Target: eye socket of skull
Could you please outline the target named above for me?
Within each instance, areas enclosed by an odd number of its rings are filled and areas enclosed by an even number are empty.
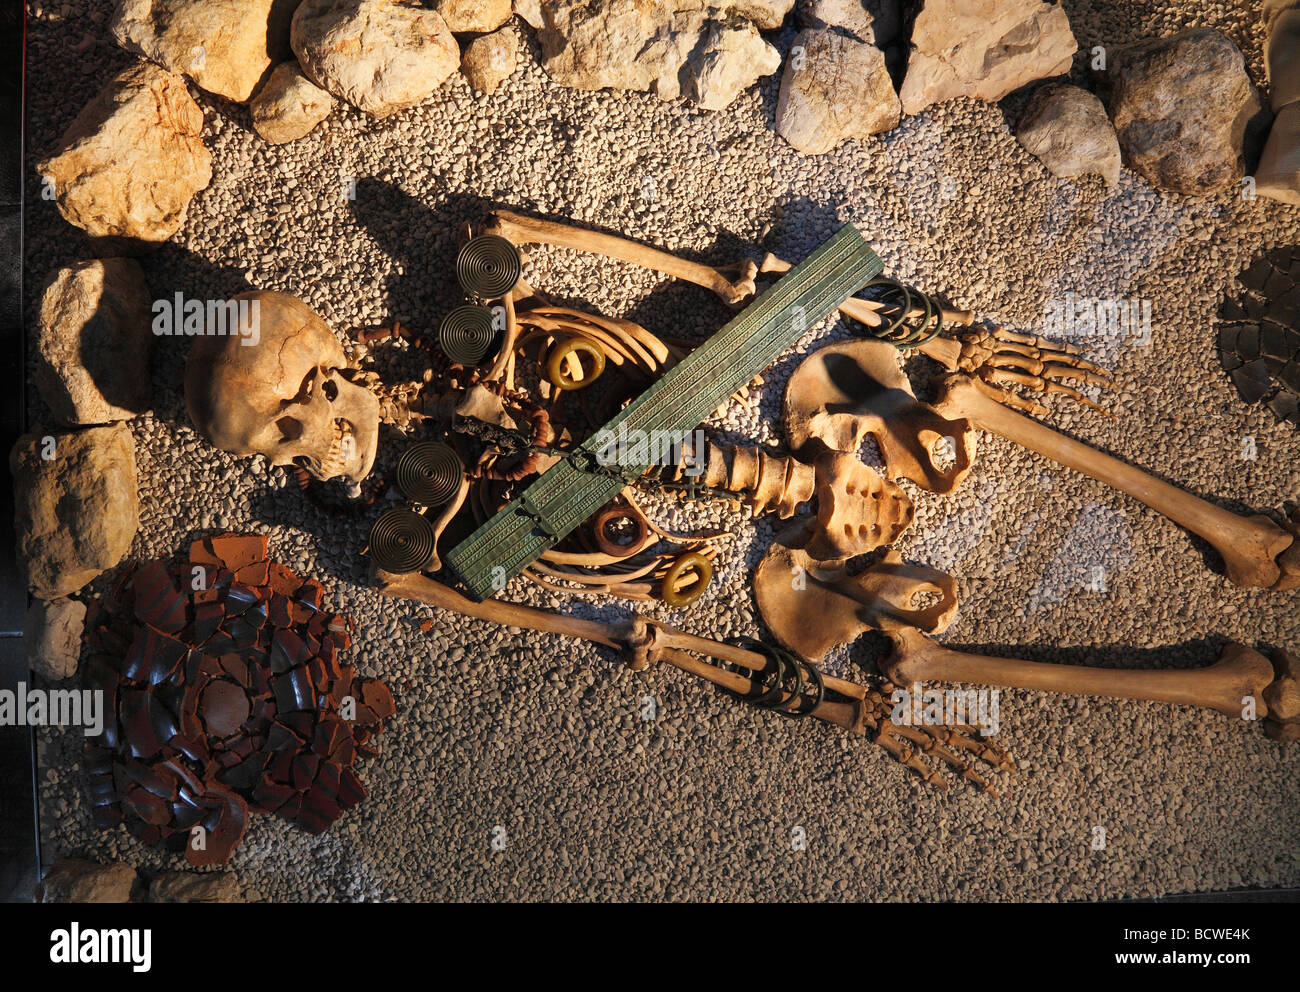
[[[256,290],[235,299],[257,303],[257,339],[212,333],[195,338],[187,364],[185,385],[187,408],[196,427],[220,449],[237,454],[263,454],[275,465],[297,464],[321,480],[340,476],[359,483],[372,468],[378,441],[379,407],[377,396],[339,373],[347,364],[342,348],[328,325],[303,302],[287,294]]]

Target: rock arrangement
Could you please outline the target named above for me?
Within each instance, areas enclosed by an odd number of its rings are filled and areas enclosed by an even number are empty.
[[[197,867],[225,863],[243,837],[249,810],[276,814],[311,832],[320,833],[367,796],[354,767],[357,758],[377,755],[384,720],[395,713],[392,695],[382,681],[358,676],[341,658],[351,644],[351,621],[323,610],[323,586],[267,559],[267,538],[223,535],[195,541],[184,563],[148,562],[124,573],[111,596],[93,604],[87,624],[90,655],[82,670],[86,687],[104,692],[106,720],[102,735],[87,744],[85,760],[95,823],[103,828],[122,822],[141,842],[180,851]]]
[[[34,895],[36,903],[120,903],[137,902],[170,903],[237,903],[246,901],[238,876],[230,872],[165,872],[147,882],[129,865],[123,863],[101,864],[80,858],[61,858],[52,865],[36,888]]]
[[[9,455],[15,483],[15,526],[19,559],[35,599],[27,613],[24,634],[30,668],[49,682],[74,676],[80,652],[85,605],[67,598],[125,558],[135,536],[139,518],[134,438],[125,422],[148,410],[151,398],[149,363],[152,347],[150,294],[138,261],[127,258],[101,258],[61,267],[50,274],[42,288],[35,342],[35,385],[58,423],[81,430],[49,432],[39,427],[19,439]]]
[[[1250,404],[1263,402],[1278,419],[1300,427],[1300,246],[1274,249],[1258,258],[1237,278],[1243,293],[1225,301],[1220,310],[1217,345],[1220,362],[1243,401]]]
[[[1049,0],[689,0],[444,0],[424,5],[388,0],[120,0],[110,28],[121,46],[150,60],[117,76],[72,125],[58,151],[40,164],[65,218],[94,235],[165,241],[182,225],[190,199],[211,180],[211,163],[200,136],[204,114],[185,88],[185,77],[212,94],[249,105],[253,128],[267,141],[278,145],[305,137],[342,101],[379,120],[429,99],[458,68],[476,91],[490,96],[518,67],[521,41],[513,16],[534,28],[544,68],[557,84],[574,88],[646,91],[714,111],[724,109],[757,80],[781,70],[781,54],[761,32],[780,29],[792,13],[801,30],[786,57],[775,121],[776,131],[803,155],[824,154],[841,143],[891,130],[905,116],[958,97],[994,102],[1031,83],[1069,73],[1078,47],[1064,9]],[[1243,134],[1261,108],[1238,49],[1225,35],[1210,29],[1196,29],[1126,47],[1104,75],[1123,161],[1158,189],[1199,196],[1222,189],[1243,174]],[[1277,121],[1260,167],[1259,191],[1283,202],[1300,202],[1300,11],[1291,0],[1269,0],[1271,23],[1268,61]],[[1021,142],[1061,179],[1100,173],[1111,186],[1118,182],[1109,130],[1083,92],[1053,90],[1022,126]]]

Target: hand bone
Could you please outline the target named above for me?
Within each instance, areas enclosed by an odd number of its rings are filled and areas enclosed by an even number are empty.
[[[896,348],[877,339],[856,339],[830,344],[811,353],[798,367],[788,381],[784,402],[785,423],[792,449],[806,456],[815,452],[814,438],[827,448],[840,451],[856,451],[868,433],[875,439],[885,463],[887,479],[906,478],[932,491],[945,494],[957,488],[969,472],[975,455],[975,435],[966,419],[948,419],[933,408],[916,400],[909,382],[898,365]],[[940,469],[934,447],[944,438],[951,439],[952,465]]]
[[[1238,586],[1284,589],[1300,585],[1300,563],[1293,551],[1283,556],[1297,538],[1262,514],[1244,518],[1164,482],[1135,467],[1063,435],[1042,424],[1009,410],[982,392],[971,378],[960,374],[946,377],[944,394],[935,408],[945,415],[963,418],[976,426],[995,433],[1133,497],[1210,543],[1224,559],[1228,579]]]
[[[1210,708],[1231,716],[1242,717],[1249,698],[1255,701],[1256,715],[1261,718],[1269,714],[1264,695],[1274,679],[1274,668],[1262,655],[1240,644],[1228,642],[1216,664],[1200,669],[1146,670],[1116,669],[1036,662],[963,653],[947,649],[914,628],[903,628],[889,632],[894,651],[880,668],[894,682],[901,685],[933,681],[971,683],[1017,689],[1156,701]]]

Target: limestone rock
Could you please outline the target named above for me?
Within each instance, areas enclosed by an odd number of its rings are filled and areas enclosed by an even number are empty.
[[[1071,178],[1091,174],[1101,175],[1109,186],[1114,187],[1119,181],[1121,158],[1118,140],[1100,99],[1087,91],[1069,84],[1048,84],[1035,91],[1019,122],[1017,138],[1026,151],[1040,158],[1051,173],[1060,178]]]
[[[245,902],[243,890],[237,876],[230,872],[197,873],[193,872],[166,872],[154,878],[149,889],[149,901],[156,903],[240,903]]]
[[[871,42],[882,48],[895,44],[900,40],[903,19],[901,0],[801,0],[797,9],[797,20],[801,28],[837,29],[842,33],[848,33],[860,41]]]
[[[132,891],[137,879],[136,872],[126,864],[118,863],[103,865],[80,859],[67,858],[56,861],[36,888],[35,901],[39,903],[126,903],[131,901]]]
[[[442,17],[451,31],[455,33],[486,33],[494,31],[503,26],[512,16],[512,0],[436,0],[433,6]]]
[[[1259,98],[1246,72],[1242,53],[1227,36],[1214,29],[1190,29],[1167,37],[1141,42],[1113,52],[1109,74],[1113,86],[1109,108],[1126,164],[1158,189],[1194,195],[1208,194],[1237,182],[1244,173],[1243,142],[1247,127],[1262,108]]]
[[[187,75],[202,89],[238,102],[246,102],[269,73],[274,55],[287,56],[289,21],[296,3],[292,0],[120,0],[110,28],[121,47],[152,60],[171,72]]]
[[[776,50],[756,35],[744,39],[741,34],[749,29],[731,10],[688,0],[542,0],[545,25],[538,33],[545,69],[560,85],[591,90],[606,88],[653,91],[662,99],[674,99],[686,92],[689,97],[702,93],[715,107],[727,92],[737,93],[780,65],[770,57]],[[750,64],[740,64],[733,48],[740,41]],[[716,32],[722,25],[742,33]],[[712,53],[705,50],[714,38]]]
[[[712,6],[725,8],[728,13],[732,13],[751,21],[760,30],[774,30],[781,27],[786,17],[795,6],[795,0],[715,0]]]
[[[436,11],[385,0],[304,0],[293,17],[290,42],[305,74],[312,82],[374,117],[382,118],[426,100],[460,64],[460,51],[445,21]]]
[[[507,28],[475,39],[466,46],[461,63],[461,70],[475,90],[489,95],[495,91],[499,85],[516,70],[518,57],[518,37],[512,29]]]
[[[39,174],[53,182],[58,208],[66,220],[97,237],[116,236],[164,242],[183,224],[191,197],[211,182],[211,158],[200,137],[204,115],[187,90],[184,79],[146,62],[120,72],[81,112],[64,135],[58,152],[37,165]]]
[[[779,53],[761,37],[753,24],[745,21],[730,21],[725,23],[711,22],[706,28],[700,45],[687,59],[684,95],[706,110],[721,110],[730,104],[759,76],[771,75],[780,69],[781,61]]]
[[[805,30],[796,37],[792,51],[801,51],[801,58],[789,58],[783,76],[776,114],[776,131],[805,155],[823,154],[847,138],[863,137],[894,128],[901,118],[901,106],[888,73],[883,53],[875,46],[826,29]]]
[[[151,300],[142,269],[134,259],[110,258],[85,261],[58,269],[48,277],[43,288],[36,341],[37,359],[34,378],[41,396],[59,421],[68,424],[99,424],[132,418],[148,409],[150,402]]]
[[[63,434],[34,433],[20,437],[9,455],[15,490],[15,528],[19,566],[25,571],[31,591],[40,598],[53,599],[73,593],[124,558],[138,529],[137,475],[133,437],[125,425],[119,424]]]
[[[514,0],[514,12],[533,28],[539,31],[545,24],[542,6],[543,0]]]
[[[86,610],[85,604],[71,599],[62,598],[53,600],[34,599],[26,615],[23,632],[23,641],[29,668],[47,681],[56,682],[72,677],[76,672],[79,662]]]
[[[1063,8],[1037,0],[927,0],[913,23],[912,50],[900,95],[904,113],[915,114],[933,104],[962,96],[993,102],[1031,81],[1068,73],[1077,45]]]
[[[254,129],[267,141],[274,144],[283,144],[304,137],[329,115],[334,103],[333,97],[306,77],[296,61],[288,61],[276,67],[266,84],[251,101],[250,108]]]

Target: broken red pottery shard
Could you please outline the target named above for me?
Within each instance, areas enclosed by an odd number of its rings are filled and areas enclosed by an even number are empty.
[[[231,681],[220,679],[211,682],[203,691],[199,707],[199,713],[209,736],[224,738],[233,735],[241,726],[249,714],[248,698],[243,688]]]
[[[268,539],[264,536],[238,535],[223,535],[210,538],[209,544],[214,554],[228,570],[236,572],[254,563],[266,561],[268,553]]]
[[[188,598],[180,593],[167,566],[161,562],[151,562],[138,569],[133,580],[135,594],[134,613],[140,621],[169,634],[179,633],[186,625]]]

